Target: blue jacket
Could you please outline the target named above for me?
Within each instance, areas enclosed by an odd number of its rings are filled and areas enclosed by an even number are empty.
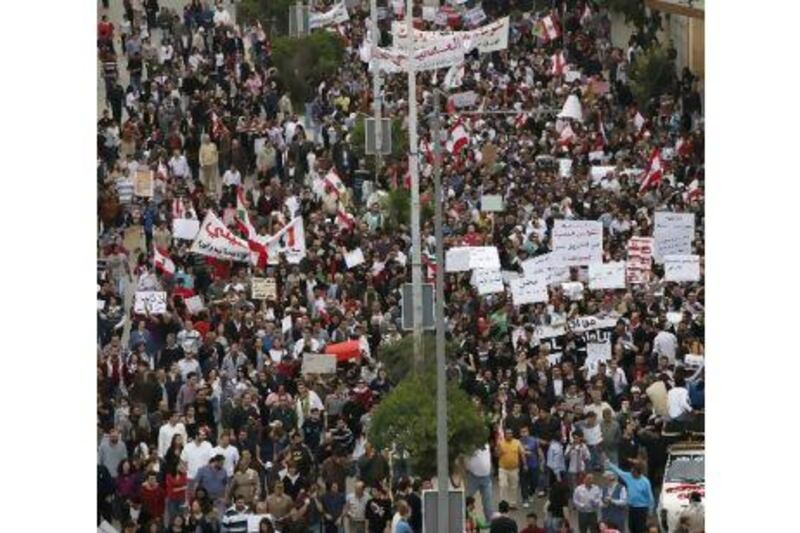
[[[650,482],[643,474],[638,478],[634,478],[630,472],[623,471],[617,466],[609,462],[607,467],[618,475],[620,479],[626,485],[628,494],[628,505],[631,507],[653,509],[655,504]]]

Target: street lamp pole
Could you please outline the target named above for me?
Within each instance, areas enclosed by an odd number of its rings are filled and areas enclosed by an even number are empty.
[[[375,174],[376,180],[379,175],[382,163],[382,102],[381,89],[380,68],[375,67],[373,71],[373,100],[375,124],[374,132],[376,137],[375,142],[375,147],[376,165]],[[372,39],[376,46],[380,46],[380,31],[378,25],[378,19],[377,0],[370,0],[370,12],[373,36]]]
[[[408,107],[409,151],[410,197],[410,216],[412,256],[412,284],[413,318],[412,322],[415,368],[420,371],[424,360],[422,337],[423,329],[422,283],[421,258],[420,200],[419,191],[417,120],[416,76],[414,56],[413,0],[407,0],[406,9],[408,69],[409,109]]]
[[[449,465],[448,456],[448,434],[445,345],[444,282],[443,208],[444,196],[442,192],[441,175],[440,116],[440,89],[434,89],[433,149],[434,155],[434,228],[436,245],[435,310],[436,404],[437,471],[438,484],[437,489],[437,531],[449,533],[448,496]]]

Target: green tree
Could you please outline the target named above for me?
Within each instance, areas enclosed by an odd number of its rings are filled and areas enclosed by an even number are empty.
[[[386,370],[388,376],[392,383],[398,383],[410,375],[414,363],[413,340],[413,335],[405,335],[398,340],[387,344],[381,344],[378,349],[377,357]],[[423,337],[423,372],[433,371],[435,358],[435,336],[431,333],[425,333]],[[445,355],[447,360],[455,359],[456,347],[452,342],[445,342]]]
[[[436,474],[436,436],[435,375],[431,371],[407,377],[378,405],[372,417],[368,436],[371,443],[380,448],[387,448],[395,445],[408,451],[411,465],[416,476],[431,477]],[[467,394],[454,383],[448,383],[447,397],[448,411],[448,456],[451,469],[457,457],[468,455],[485,444],[488,438],[488,429],[479,412]]]
[[[660,47],[653,47],[636,56],[629,72],[631,90],[640,106],[647,107],[653,99],[671,90],[673,85],[675,68],[673,63],[669,58],[667,49]]]
[[[297,0],[241,0],[237,6],[237,20],[241,23],[249,24],[259,20],[266,32],[270,30],[270,19],[274,19],[275,28],[279,35],[284,35],[288,34],[289,7],[294,4]]]
[[[605,4],[611,12],[619,13],[624,16],[626,24],[633,24],[637,29],[642,30],[646,22],[647,18],[644,0],[604,0]]]
[[[344,54],[344,45],[340,36],[326,31],[317,31],[301,38],[280,37],[273,40],[272,55],[272,60],[278,72],[278,79],[289,92],[293,102],[300,107],[311,98],[320,82],[333,76],[341,64]]]

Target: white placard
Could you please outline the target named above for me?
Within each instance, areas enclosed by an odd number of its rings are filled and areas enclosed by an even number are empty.
[[[493,246],[483,246],[481,247],[469,247],[470,251],[469,256],[469,263],[470,269],[483,269],[500,270],[501,267],[497,248]]]
[[[579,282],[565,282],[561,284],[562,290],[569,300],[574,301],[578,301],[583,299],[583,295],[584,287],[583,283]]]
[[[202,299],[200,295],[196,295],[191,297],[184,300],[185,304],[190,314],[196,314],[202,311],[205,307]]]
[[[673,324],[678,324],[682,321],[683,317],[683,313],[679,312],[667,312],[666,317],[669,322]]]
[[[564,81],[567,83],[571,83],[577,80],[581,79],[582,74],[580,70],[566,70],[564,73]]]
[[[469,247],[455,247],[446,251],[445,262],[445,272],[461,272],[470,270],[470,254]]]
[[[555,220],[552,236],[553,246],[553,256],[551,260],[551,267],[582,266],[602,262],[603,246],[603,227],[601,222],[585,220]]]
[[[144,314],[147,312],[151,314],[161,314],[167,312],[167,293],[163,291],[138,291],[135,293],[134,312],[138,314]]]
[[[106,302],[105,300],[97,300],[97,311],[103,310],[105,308]]]
[[[563,178],[567,178],[572,176],[572,169],[573,163],[572,159],[567,158],[558,159],[559,169],[559,176]]]
[[[282,320],[282,332],[285,333],[291,330],[292,328],[292,316],[288,313]]]
[[[650,274],[652,266],[653,238],[643,237],[631,237],[628,242],[627,247],[626,280],[626,284],[643,284],[649,282]]]
[[[173,219],[172,233],[174,238],[186,240],[194,240],[198,233],[200,228],[200,222],[195,219]]]
[[[599,318],[591,315],[589,316],[583,316],[567,320],[567,325],[572,332],[579,333],[601,329],[606,329],[615,327],[617,323],[617,318]]]
[[[460,108],[471,107],[477,102],[478,96],[475,91],[466,91],[464,92],[456,93],[451,95],[450,98],[451,101],[456,108]]]
[[[309,11],[309,29],[321,28],[327,26],[340,24],[350,19],[344,2],[340,2],[332,6],[328,11],[322,12]]]
[[[247,241],[239,237],[229,230],[225,225],[213,212],[209,210],[191,247],[190,252],[225,260],[229,260],[241,262],[250,262],[251,254]]]
[[[270,298],[277,299],[277,290],[275,278],[261,278],[255,277],[251,279],[251,298],[255,300],[265,300]]]
[[[593,290],[600,289],[612,289],[625,288],[625,263],[621,261],[620,262],[602,263],[591,263],[588,268],[589,284],[589,288]]]
[[[304,353],[302,363],[301,372],[303,375],[312,374],[335,374],[337,359],[335,355],[325,354]]]
[[[365,262],[364,254],[360,247],[353,250],[346,252],[344,256],[345,262],[348,269],[351,269]]]
[[[513,304],[517,306],[534,303],[543,303],[548,301],[549,297],[546,281],[543,277],[537,278],[529,278],[526,277],[512,280],[509,283],[511,291]]]
[[[593,184],[597,184],[605,177],[610,173],[615,171],[616,167],[615,166],[595,165],[590,167],[590,176]]]
[[[695,282],[700,280],[700,259],[698,255],[669,255],[664,257],[664,276],[665,281],[682,282]]]
[[[500,212],[504,211],[504,206],[503,197],[500,195],[481,195],[481,211],[488,212]]]
[[[585,362],[585,367],[592,369],[593,372],[596,371],[597,364],[602,361],[605,362],[610,360],[612,356],[611,342],[596,343],[591,342],[586,344],[586,348],[587,356]]]
[[[688,255],[692,253],[692,243],[695,233],[695,215],[691,213],[656,212],[654,218],[654,224],[653,237],[655,241],[653,255],[654,260],[658,264],[663,263],[665,255]]]
[[[522,276],[521,274],[515,271],[507,271],[503,270],[501,274],[502,279],[505,284],[509,284],[511,280],[521,278]]]
[[[502,274],[499,270],[475,269],[473,272],[471,282],[476,288],[480,296],[481,295],[504,292],[505,288],[504,287]]]

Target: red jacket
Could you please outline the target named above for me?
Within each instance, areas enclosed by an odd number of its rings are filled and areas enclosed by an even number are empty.
[[[141,486],[139,495],[142,503],[142,507],[153,517],[163,517],[165,509],[165,491],[159,484],[154,488],[149,488],[146,483]]]
[[[175,476],[167,474],[165,482],[166,486],[166,496],[169,501],[178,502],[184,501],[186,497],[187,481],[187,476],[185,473],[181,474],[180,473]]]

